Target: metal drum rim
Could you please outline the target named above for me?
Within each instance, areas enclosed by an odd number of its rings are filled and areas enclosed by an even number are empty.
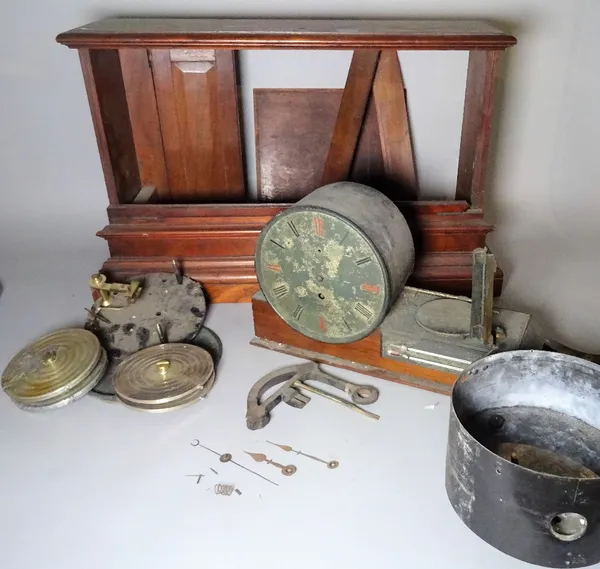
[[[466,427],[463,421],[456,412],[455,403],[457,395],[457,391],[474,369],[485,365],[490,361],[494,363],[515,357],[529,355],[543,356],[551,359],[575,363],[591,369],[597,373],[600,381],[600,365],[571,355],[541,350],[516,350],[505,352],[498,352],[484,357],[474,362],[463,370],[456,380],[452,389],[450,411],[451,418],[456,421],[462,435],[478,445],[481,451],[504,465],[523,470],[548,479],[558,479],[572,481],[580,481],[584,484],[600,484],[600,478],[594,479],[556,475],[543,472],[537,472],[512,462],[490,450],[476,439]]]

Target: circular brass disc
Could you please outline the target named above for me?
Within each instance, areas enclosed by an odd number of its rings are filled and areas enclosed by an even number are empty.
[[[174,344],[163,344],[144,349],[128,357],[116,368],[114,375],[114,390],[120,400],[136,406],[159,405],[176,406],[190,398],[201,396],[203,386],[208,383],[214,373],[214,366],[210,354],[202,348],[188,344],[172,343]]]
[[[422,327],[431,332],[447,336],[457,336],[461,337],[468,336],[470,331],[471,308],[471,304],[465,301],[445,298],[441,298],[427,302],[420,307],[416,315],[416,320]]]
[[[106,352],[102,349],[100,359],[87,378],[75,385],[65,392],[40,402],[34,403],[24,403],[20,401],[13,401],[19,408],[29,411],[42,411],[56,409],[63,407],[79,399],[88,393],[100,381],[104,374],[108,364],[108,360]]]
[[[187,396],[179,399],[173,402],[150,404],[133,403],[121,398],[117,393],[117,400],[129,407],[142,411],[156,413],[161,413],[183,408],[193,404],[204,398],[205,388],[214,382],[214,372],[212,377],[202,389],[194,391]]]
[[[4,371],[1,382],[3,390],[15,401],[27,404],[36,404],[56,397],[67,392],[87,379],[101,357],[102,348],[94,333],[80,329],[65,329],[46,335],[26,347],[13,357]]]

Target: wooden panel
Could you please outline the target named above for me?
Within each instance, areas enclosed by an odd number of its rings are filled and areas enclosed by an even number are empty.
[[[109,206],[108,211],[109,221],[123,223],[129,222],[137,224],[144,221],[165,220],[176,217],[180,221],[184,218],[213,218],[223,220],[239,217],[251,220],[258,218],[260,222],[265,223],[273,216],[291,206],[289,204],[246,203],[248,204],[207,204],[187,205],[179,204],[137,205],[131,204],[115,206]],[[463,201],[433,201],[429,202],[397,202],[396,204],[405,215],[411,213],[419,218],[425,219],[440,213],[447,215],[467,212],[469,205]],[[481,218],[481,214],[474,212],[469,212],[469,218]]]
[[[82,71],[89,105],[92,117],[93,125],[98,147],[102,168],[110,204],[115,205],[119,204],[119,200],[115,176],[112,170],[110,155],[102,118],[90,56],[90,51],[87,49],[80,49],[79,54]]]
[[[460,150],[456,194],[456,199],[469,201],[473,208],[481,209],[483,205],[483,194],[486,178],[492,122],[492,117],[495,82],[499,53],[494,51],[471,51],[469,58]]]
[[[396,51],[385,50],[381,53],[373,85],[373,97],[376,110],[382,149],[385,175],[386,179],[394,182],[398,187],[402,189],[400,193],[407,199],[416,198],[418,194],[418,189],[404,85],[400,65]]]
[[[230,50],[218,55],[201,50],[195,53],[191,50],[151,50],[151,58],[161,127],[165,151],[170,192],[172,201],[187,202],[215,202],[244,201],[244,183],[238,117],[237,94],[233,54]]]
[[[282,320],[265,300],[252,298],[252,306],[255,335],[259,338],[313,352],[327,355],[347,361],[374,367],[450,386],[455,382],[457,374],[425,368],[409,362],[397,361],[381,357],[381,335],[379,329],[362,340],[348,344],[328,344],[311,339],[294,330]]]
[[[321,173],[329,147],[338,110],[343,93],[343,89],[254,89],[258,197],[262,201],[295,202],[321,185]],[[381,176],[383,164],[374,107],[369,105],[359,142],[350,179],[367,184],[371,184],[383,191]]]
[[[321,177],[321,185],[348,179],[367,108],[380,51],[372,50],[358,50],[354,52],[338,112],[327,156]]]
[[[59,34],[57,41],[71,47],[112,46],[152,46],[156,48],[184,47],[223,48],[233,49],[252,48],[304,48],[355,49],[362,48],[430,50],[451,49],[458,50],[481,49],[503,49],[516,43],[516,39],[485,22],[469,20],[355,20],[250,19],[148,18],[120,18],[102,20]]]
[[[149,62],[148,52],[144,49],[120,49],[119,54],[133,138],[138,163],[141,185],[146,186],[152,186],[156,188],[156,197],[162,201],[168,201],[170,197],[163,146],[152,75]]]
[[[254,256],[232,257],[223,256],[198,258],[188,257],[183,258],[183,266],[185,274],[201,282],[210,295],[214,297],[216,302],[230,302],[233,297],[236,302],[249,302],[251,297],[258,289],[254,267]],[[472,262],[472,252],[452,253],[427,253],[421,256],[408,284],[419,287],[452,294],[460,294],[470,296],[471,290]],[[148,272],[172,271],[172,257],[149,256],[141,257],[122,256],[109,258],[103,265],[103,269],[118,278],[125,278]],[[494,289],[495,296],[501,293],[503,274],[499,268],[495,274]]]
[[[114,50],[80,50],[80,57],[106,184],[110,204],[129,203],[141,189],[141,184],[136,155],[118,52]]]

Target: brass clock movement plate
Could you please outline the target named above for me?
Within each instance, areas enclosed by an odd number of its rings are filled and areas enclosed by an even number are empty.
[[[136,277],[132,280],[140,283],[141,290],[133,301],[121,302],[116,294],[115,305],[100,309],[104,319],[94,319],[91,314],[85,327],[97,335],[109,356],[109,367],[104,377],[92,393],[107,400],[115,400],[113,378],[116,367],[128,356],[140,350],[163,343],[164,339],[170,342],[192,342],[202,328],[206,313],[206,303],[201,284],[185,276],[181,277],[181,285],[177,280],[177,275],[173,273],[153,273]],[[161,339],[159,332],[159,327],[166,338]]]

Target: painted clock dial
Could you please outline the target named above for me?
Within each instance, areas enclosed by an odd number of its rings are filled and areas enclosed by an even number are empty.
[[[387,309],[389,293],[389,278],[381,256],[360,228],[342,216],[325,210],[292,208],[271,221],[262,232],[258,241],[255,259],[256,270],[261,289],[267,300],[280,317],[296,330],[311,338],[328,343],[345,343],[357,340],[367,335],[381,323]]]

